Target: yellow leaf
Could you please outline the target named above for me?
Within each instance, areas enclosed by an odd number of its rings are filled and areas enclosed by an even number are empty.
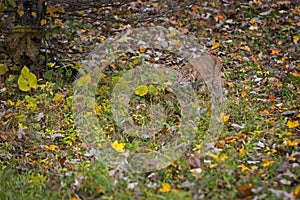
[[[297,155],[293,154],[289,157],[288,161],[289,161],[293,162],[297,160],[296,156]]]
[[[59,19],[55,19],[54,23],[57,25],[60,25],[61,27],[65,27],[65,24]]]
[[[161,192],[166,193],[171,191],[171,187],[170,184],[166,183],[162,183],[162,187],[158,190]]]
[[[243,164],[238,165],[239,168],[241,168],[242,172],[249,172],[250,170],[248,167]]]
[[[243,147],[239,149],[239,153],[238,153],[240,157],[245,157],[247,154],[246,149],[245,151],[244,147]]]
[[[262,166],[264,167],[268,167],[273,165],[274,161],[273,162],[272,158],[264,158],[262,159],[263,163]]]
[[[240,49],[246,51],[250,51],[250,50],[249,46],[245,45],[247,46],[241,46]]]
[[[300,139],[296,139],[292,141],[291,140],[287,140],[287,144],[288,146],[297,147],[300,143]]]
[[[220,45],[220,43],[218,42],[214,42],[211,48],[212,50],[217,49]]]
[[[73,197],[69,200],[82,200],[78,197]]]
[[[244,97],[248,94],[247,93],[246,91],[242,91],[241,96]]]
[[[51,17],[55,17],[58,15],[56,14],[55,13],[55,8],[52,6],[47,6],[47,10],[46,13],[50,14]]]
[[[63,13],[65,12],[64,7],[60,6],[58,6],[57,9],[58,12]]]
[[[21,71],[21,74],[18,79],[18,85],[20,90],[25,91],[29,91],[31,88],[36,89],[37,87],[37,79],[35,75],[29,71],[29,70],[25,65]]]
[[[269,109],[265,109],[261,112],[264,114],[269,115],[270,114],[268,110]]]
[[[59,93],[56,93],[54,97],[53,98],[54,102],[55,101],[63,99],[64,95]]]
[[[299,125],[299,124],[298,120],[294,121],[290,121],[290,119],[287,123],[288,128],[292,128],[290,129],[298,127]]]
[[[139,96],[143,96],[147,94],[148,92],[148,87],[145,85],[140,85],[142,86],[138,86],[135,91],[135,94]]]
[[[296,116],[299,118],[300,118],[300,113]]]
[[[22,17],[24,15],[24,11],[22,10],[23,8],[22,9],[22,4],[20,5],[18,5],[17,12],[20,17]]]
[[[294,195],[296,198],[296,200],[299,196],[300,198],[300,185],[296,187],[294,191]]]
[[[295,35],[294,37],[293,35],[293,41],[296,45],[297,44],[299,40],[299,36]]]
[[[50,146],[46,145],[43,147],[48,150],[51,150],[52,151],[56,149],[58,147],[55,145],[48,145]]]
[[[116,141],[114,141],[111,145],[113,149],[120,153],[124,152],[125,144],[126,143],[119,143]]]
[[[35,12],[31,12],[31,14],[35,19],[37,17],[37,13]]]
[[[293,135],[293,133],[289,132],[287,132],[283,135],[288,137]]]
[[[40,22],[41,26],[45,25],[47,23],[46,19],[42,19]]]
[[[226,82],[226,83],[229,87],[233,87],[235,85],[231,82]]]
[[[230,114],[226,115],[224,117],[224,122],[227,122],[229,120],[230,116]]]
[[[11,106],[13,106],[15,103],[13,101],[9,100],[7,100],[7,104]]]
[[[0,75],[3,75],[4,74],[8,71],[8,67],[3,64],[0,64]]]
[[[228,156],[224,154],[223,154],[219,156],[219,161],[223,162],[224,161],[228,158]]]

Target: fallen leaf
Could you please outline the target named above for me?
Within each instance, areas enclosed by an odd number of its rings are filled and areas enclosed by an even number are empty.
[[[161,192],[166,193],[171,191],[171,186],[167,183],[162,183],[162,187],[158,190]]]
[[[137,87],[135,91],[135,94],[139,96],[143,96],[147,94],[148,92],[148,87],[145,85],[141,85]]]
[[[293,35],[293,41],[296,45],[297,44],[299,40],[299,36],[295,35],[294,37]]]
[[[118,152],[120,153],[124,152],[125,144],[126,143],[118,143],[118,141],[114,141],[111,145],[113,149],[114,149]]]
[[[141,48],[139,49],[141,53],[144,53],[146,50],[147,49],[143,47],[139,47]]]
[[[189,29],[185,28],[181,28],[181,32],[184,34],[185,34],[189,33]]]
[[[239,166],[238,164],[238,168],[242,168],[241,169],[243,173],[246,173],[250,172],[250,169],[246,166],[244,164],[240,164]]]
[[[287,123],[288,128],[293,129],[291,128],[295,128],[299,126],[299,124],[298,120],[294,121],[290,121],[290,119]]]
[[[46,145],[43,147],[48,150],[51,150],[52,151],[56,149],[58,147],[55,145],[48,145],[50,146]]]
[[[220,43],[218,42],[214,42],[211,48],[212,50],[217,49],[220,45]]]
[[[296,187],[294,191],[294,196],[297,197],[295,198],[300,197],[300,185]]]
[[[272,55],[276,55],[280,53],[281,51],[281,50],[274,48],[276,49],[271,49],[271,53]]]
[[[250,47],[246,45],[247,46],[241,46],[240,49],[246,51],[250,51]]]

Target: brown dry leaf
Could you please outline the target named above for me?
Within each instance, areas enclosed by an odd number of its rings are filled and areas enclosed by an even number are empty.
[[[245,185],[241,185],[237,186],[237,190],[239,191],[239,196],[242,198],[246,198],[252,195],[253,191],[252,193],[252,189],[257,188],[253,185],[251,184],[247,184]]]
[[[178,22],[174,20],[171,20],[170,18],[169,23],[173,25],[178,25]]]
[[[190,31],[186,28],[181,28],[181,32],[184,34],[190,33],[188,32]]]
[[[221,20],[221,21],[225,19],[225,16],[220,13],[218,13],[216,17],[217,17],[217,19]]]

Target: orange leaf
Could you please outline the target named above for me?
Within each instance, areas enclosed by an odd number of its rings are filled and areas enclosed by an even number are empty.
[[[216,19],[223,20],[225,19],[224,15],[223,15],[220,13],[218,13],[216,17],[218,18]]]
[[[143,47],[139,47],[141,48],[139,49],[141,53],[144,53],[146,50],[147,49]]]
[[[300,77],[300,72],[296,71],[297,72],[293,72],[292,75],[296,77]]]
[[[270,114],[268,110],[266,109],[265,109],[261,112],[264,114],[269,115]]]
[[[276,55],[280,53],[281,51],[281,50],[274,48],[276,49],[271,49],[271,54]]]
[[[186,28],[181,28],[181,32],[184,34],[190,33],[188,32],[190,31]]]

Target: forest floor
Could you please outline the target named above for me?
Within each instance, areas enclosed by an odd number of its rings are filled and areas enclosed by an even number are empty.
[[[69,199],[73,200],[86,199],[257,199],[300,199],[300,57],[300,5],[292,1],[253,0],[246,3],[232,1],[209,1],[197,4],[167,18],[162,16],[149,22],[149,20],[124,22],[109,20],[99,23],[88,17],[81,20],[53,20],[55,12],[62,14],[64,10],[54,7],[48,11],[47,22],[59,27],[50,31],[45,35],[63,50],[68,49],[65,57],[58,55],[58,60],[69,59],[63,62],[52,60],[47,63],[48,69],[41,75],[31,76],[28,71],[21,75],[17,74],[6,64],[0,64],[0,194],[0,199]],[[80,62],[74,61],[81,55],[126,29],[161,26],[169,30],[177,30],[184,36],[197,38],[209,54],[217,56],[222,66],[222,78],[226,100],[226,105],[222,114],[224,125],[214,144],[216,151],[204,156],[201,150],[206,132],[209,126],[212,110],[206,102],[211,97],[195,92],[200,100],[204,100],[203,116],[195,119],[197,126],[188,149],[168,165],[150,172],[133,173],[103,162],[94,155],[93,150],[80,134],[76,124],[78,110],[74,112],[75,88],[90,83],[90,77],[86,75],[74,82],[73,68],[80,69]],[[125,151],[142,152],[159,151],[164,148],[161,143],[172,139],[172,127],[179,127],[180,107],[170,108],[164,128],[156,136],[143,139],[120,134],[120,129],[116,124],[110,99],[118,82],[128,70],[151,61],[170,66],[175,68],[186,63],[166,50],[151,49],[141,44],[130,52],[119,52],[118,58],[107,67],[94,91],[96,102],[91,101],[104,136],[94,140],[100,144],[105,140],[109,141],[114,152],[110,156],[114,159]],[[152,84],[147,84],[136,89],[130,100],[132,121],[140,127],[146,126],[149,115],[147,104],[167,98],[164,102],[170,101],[176,103],[172,90]],[[158,4],[138,1],[131,5],[132,9],[142,7],[161,9]],[[20,80],[20,76],[30,80],[38,77],[36,89],[33,82],[26,92]],[[83,16],[92,15],[92,10],[76,13]]]

